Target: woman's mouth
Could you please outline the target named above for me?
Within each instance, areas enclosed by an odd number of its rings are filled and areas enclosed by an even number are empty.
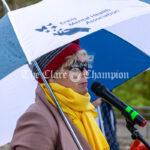
[[[81,83],[83,86],[87,86],[88,84],[88,82],[83,82]]]

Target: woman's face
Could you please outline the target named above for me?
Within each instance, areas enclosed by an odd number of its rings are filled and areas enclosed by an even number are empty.
[[[86,61],[83,57],[77,64],[71,65],[74,66],[69,69],[62,69],[64,70],[58,73],[57,75],[57,72],[53,79],[49,79],[49,82],[52,83],[57,83],[67,88],[70,88],[76,92],[82,95],[86,94],[88,91],[87,85],[88,85],[87,79],[88,75],[88,70],[85,69],[85,67],[81,67],[81,66],[85,66],[86,65]],[[81,70],[78,68],[82,68]]]

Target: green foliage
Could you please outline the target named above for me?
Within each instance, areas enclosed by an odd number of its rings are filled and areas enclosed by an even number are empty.
[[[11,10],[13,10],[24,7],[34,4],[41,1],[42,0],[6,0],[7,3]],[[2,4],[1,0],[0,1],[0,17],[2,17],[6,12]]]
[[[3,16],[4,12],[4,8],[1,1],[0,2],[0,18]]]
[[[150,108],[150,70],[145,72],[144,72],[129,80],[123,84],[119,86],[113,90],[113,93],[127,104],[131,106],[149,106]],[[137,109],[137,113],[138,112],[142,115],[143,115],[145,119],[150,120],[150,110],[146,109],[148,110],[141,109]],[[117,118],[125,118],[119,113],[121,112],[115,109],[115,113]]]
[[[7,0],[8,3],[12,9],[12,10],[20,8],[34,4],[42,0],[31,0],[33,1],[29,0]]]
[[[137,106],[150,106],[150,71],[146,71],[146,72],[140,74],[133,78],[129,80],[125,83],[121,85],[113,90],[113,93],[119,97],[121,99],[125,101],[128,105]]]

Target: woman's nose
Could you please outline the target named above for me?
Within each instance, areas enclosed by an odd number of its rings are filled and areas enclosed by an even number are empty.
[[[89,75],[88,69],[87,71],[84,67],[83,72],[84,73],[82,73],[84,77],[88,77]]]

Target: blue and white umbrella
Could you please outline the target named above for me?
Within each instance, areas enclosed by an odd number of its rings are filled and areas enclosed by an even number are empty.
[[[99,80],[110,89],[111,89],[124,82],[130,78],[150,67],[150,46],[149,42],[150,36],[150,4],[137,0],[127,0],[123,1],[109,0],[95,0],[91,1],[89,0],[75,1],[63,0],[59,1],[57,0],[53,1],[44,0],[37,4],[10,12],[0,20],[0,80],[0,95],[1,99],[0,104],[0,119],[2,120],[0,128],[0,146],[10,141],[18,118],[34,100],[35,90],[37,84],[30,71],[27,64],[30,64],[33,60],[46,53],[72,41],[80,38],[81,47],[87,50],[90,55],[91,63],[89,85],[95,80]]]

